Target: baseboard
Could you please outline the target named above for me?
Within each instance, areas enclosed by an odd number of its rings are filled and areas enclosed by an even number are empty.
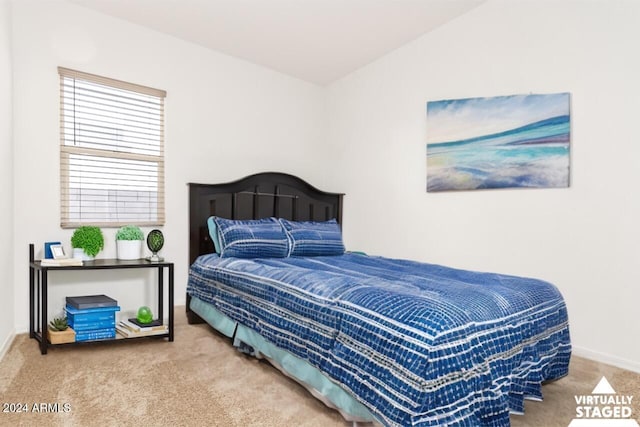
[[[628,360],[611,355],[594,351],[577,346],[572,346],[572,354],[599,362],[611,365],[634,372],[640,373],[640,362]]]
[[[0,362],[2,361],[5,355],[8,351],[15,338],[16,334],[14,329],[13,331],[11,331],[7,338],[0,348]]]

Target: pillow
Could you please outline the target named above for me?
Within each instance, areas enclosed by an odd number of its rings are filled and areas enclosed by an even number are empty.
[[[342,255],[345,251],[340,228],[336,220],[334,219],[322,222],[308,221],[290,221],[283,219],[279,219],[287,233],[290,241],[290,248],[289,256],[319,256]]]
[[[233,257],[244,258],[287,257],[289,250],[289,242],[286,234],[282,226],[278,220],[274,218],[268,218],[257,220],[231,220],[215,217],[212,221],[216,224],[220,241],[220,246],[221,250],[220,255],[221,258]]]
[[[208,218],[207,223],[210,236],[214,245],[215,251],[216,253],[220,254],[221,250],[220,245],[220,240],[218,231],[217,226],[214,220],[216,216],[212,216]]]

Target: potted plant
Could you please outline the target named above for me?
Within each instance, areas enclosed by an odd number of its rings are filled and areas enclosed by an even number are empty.
[[[102,232],[99,227],[93,226],[82,226],[77,229],[74,232],[71,239],[71,244],[74,249],[73,256],[75,258],[79,258],[85,260],[92,260],[104,247],[104,238]]]
[[[50,321],[48,332],[48,338],[51,344],[59,344],[66,343],[75,342],[75,331],[68,326],[67,319],[66,317],[57,317]]]
[[[138,226],[132,225],[126,225],[120,228],[119,228],[116,234],[117,258],[123,260],[132,260],[141,258],[142,241],[144,240],[144,235],[142,231]]]

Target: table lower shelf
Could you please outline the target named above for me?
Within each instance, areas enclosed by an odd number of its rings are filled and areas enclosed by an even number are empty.
[[[53,344],[47,338],[46,343],[46,347],[56,347],[80,345],[97,343],[118,342],[147,339],[162,339],[167,338],[171,343],[173,339],[171,332],[164,332],[158,334],[144,335],[128,337],[123,336],[117,333],[115,338],[110,338],[70,342]],[[36,332],[32,337],[42,344],[43,337],[40,333]]]

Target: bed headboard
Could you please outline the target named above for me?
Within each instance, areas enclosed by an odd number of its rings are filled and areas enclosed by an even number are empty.
[[[343,194],[326,192],[319,190],[298,177],[284,173],[266,172],[248,176],[237,181],[219,184],[205,184],[189,183],[189,231],[190,235],[189,264],[193,263],[199,255],[214,252],[213,245],[208,233],[207,220],[212,215],[230,219],[259,219],[267,217],[276,217],[299,221],[311,220],[320,221],[336,218],[341,224]]]

